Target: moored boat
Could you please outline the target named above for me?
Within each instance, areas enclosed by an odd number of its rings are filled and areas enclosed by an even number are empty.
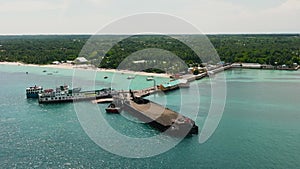
[[[30,87],[26,88],[26,97],[29,98],[38,98],[38,95],[43,92],[43,88],[40,86],[32,86],[34,87]]]
[[[154,78],[150,76],[146,78],[147,81],[151,81],[155,79]]]
[[[179,88],[179,81],[177,80],[173,81],[171,81],[167,83],[159,85],[159,87],[158,87],[161,91],[165,92],[177,89]]]
[[[69,87],[65,85],[66,86],[61,86],[57,88],[55,89],[57,90],[49,89],[48,89],[38,95],[38,99],[39,103],[58,103],[67,102],[80,101],[97,99],[106,98],[111,98],[113,94],[114,91],[111,89],[110,88],[98,90],[85,91],[81,91],[81,88],[77,88],[69,89]]]
[[[127,79],[135,79],[135,77],[133,76],[128,76]]]
[[[189,84],[188,80],[184,79],[176,79],[178,80],[174,80],[164,84],[159,85],[159,87],[158,87],[161,91],[165,92],[173,90],[180,88],[189,88],[190,86],[190,82]]]
[[[117,106],[113,103],[112,103],[105,109],[107,113],[116,113],[114,114],[119,113],[120,113],[121,109],[120,107],[115,107]]]

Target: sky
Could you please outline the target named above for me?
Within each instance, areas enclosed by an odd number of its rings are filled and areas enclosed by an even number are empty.
[[[177,16],[196,26],[201,32],[217,34],[224,33],[300,33],[300,0],[146,0],[51,0],[0,0],[0,34],[93,34],[106,25],[121,18],[135,14],[149,12],[157,12]]]

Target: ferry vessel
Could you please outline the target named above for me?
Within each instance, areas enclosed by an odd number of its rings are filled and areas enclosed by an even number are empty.
[[[101,90],[81,91],[81,88],[68,89],[70,88],[67,85],[56,88],[56,90],[50,89],[45,90],[41,93],[38,96],[38,102],[41,103],[56,103],[69,102],[78,101],[89,100],[105,98],[112,98],[113,92],[116,92],[110,88],[101,89]]]
[[[34,87],[30,87],[26,88],[26,97],[29,98],[38,98],[38,95],[43,92],[43,87],[39,86],[32,86]]]

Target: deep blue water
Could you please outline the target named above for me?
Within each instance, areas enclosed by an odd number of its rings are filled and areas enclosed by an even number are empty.
[[[37,84],[47,88],[54,87],[63,83],[68,84],[72,82],[72,70],[57,70],[60,72],[51,76],[41,71],[46,68],[31,67],[9,66],[0,65],[0,168],[300,168],[300,103],[300,72],[277,71],[267,70],[242,70],[238,69],[226,71],[227,83],[227,96],[225,109],[223,116],[217,129],[211,138],[203,144],[199,144],[197,135],[183,140],[172,149],[164,153],[153,157],[136,159],[123,157],[105,151],[90,139],[81,126],[77,117],[73,104],[39,105],[35,99],[25,99],[25,87]],[[109,115],[101,111],[103,117],[117,131],[131,137],[149,137],[160,133],[145,124],[139,123],[125,113],[121,115]],[[193,88],[171,92],[165,95],[156,95],[148,98],[161,103],[166,103],[169,108],[180,111],[180,95],[186,95],[187,102],[195,103]],[[209,79],[204,79],[194,82],[199,88],[201,102],[197,122],[199,126],[203,125],[201,119],[206,116],[210,102],[210,90]],[[145,86],[151,86],[153,82],[147,82],[144,77],[137,77],[132,83],[130,88],[141,88]],[[97,87],[105,87],[109,85],[102,77],[106,75],[112,77],[112,73],[99,73],[96,83]],[[115,80],[116,84],[129,81],[121,75]],[[96,105],[102,110],[108,105]],[[166,81],[168,79],[157,79],[158,83]],[[112,144],[113,148],[118,149],[117,145]],[[190,112],[183,112],[188,117]],[[55,70],[47,68],[47,72]],[[89,80],[82,77],[84,82]],[[144,144],[145,148],[150,145]],[[92,103],[81,103],[88,105]],[[24,73],[28,71],[28,76]]]

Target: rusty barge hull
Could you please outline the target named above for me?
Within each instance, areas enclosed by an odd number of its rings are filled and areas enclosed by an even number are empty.
[[[196,126],[194,121],[190,119],[189,119],[191,123],[182,125],[177,125],[172,122],[171,119],[175,119],[179,117],[185,117],[167,108],[163,108],[163,107],[155,103],[150,101],[149,105],[145,105],[148,106],[156,106],[166,110],[159,116],[155,117],[155,115],[158,113],[156,112],[143,111],[141,107],[141,109],[137,108],[137,104],[132,101],[128,101],[130,102],[125,102],[122,106],[123,110],[124,110],[130,114],[146,124],[150,125],[151,127],[156,129],[159,131],[164,132],[168,135],[179,137],[183,137],[188,136],[195,134],[198,134],[198,126]],[[163,118],[167,114],[173,116],[170,118]]]

